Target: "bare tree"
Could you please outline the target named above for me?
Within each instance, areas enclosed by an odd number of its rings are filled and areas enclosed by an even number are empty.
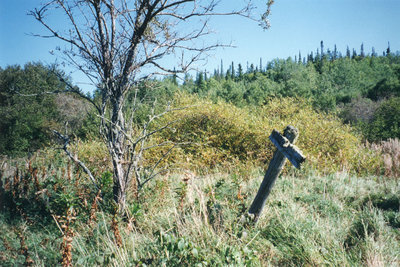
[[[60,39],[67,44],[65,49],[57,48],[64,59],[86,75],[97,87],[101,95],[101,103],[96,103],[87,98],[95,107],[101,120],[100,131],[107,145],[113,163],[113,190],[114,198],[121,208],[125,207],[127,190],[133,178],[139,188],[153,177],[154,173],[145,177],[141,177],[141,163],[143,152],[147,149],[144,145],[147,138],[163,128],[150,131],[148,125],[162,114],[152,114],[147,123],[138,129],[126,115],[126,100],[128,92],[135,89],[137,84],[153,75],[187,72],[195,62],[203,59],[204,54],[224,45],[219,43],[210,43],[205,37],[212,33],[209,27],[209,21],[212,16],[238,15],[257,20],[251,15],[255,8],[251,1],[242,0],[239,10],[220,11],[220,1],[216,0],[52,0],[29,13],[46,28],[49,34],[41,37]],[[52,25],[50,15],[64,16],[67,22],[62,25]],[[176,65],[172,67],[160,60],[173,55]],[[135,97],[129,113],[134,114],[139,101]],[[269,27],[266,16],[263,16],[262,26]],[[268,1],[266,15],[268,15],[273,1]],[[76,87],[70,86],[71,91],[80,94]]]

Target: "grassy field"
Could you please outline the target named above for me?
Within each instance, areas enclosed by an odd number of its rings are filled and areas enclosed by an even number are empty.
[[[16,186],[3,177],[1,189],[2,202],[0,217],[0,261],[2,266],[32,265],[37,266],[52,266],[70,263],[74,266],[400,266],[400,179],[371,176],[367,177],[355,177],[344,172],[323,176],[314,173],[310,168],[300,171],[290,168],[286,175],[279,178],[256,225],[241,220],[255,195],[263,176],[262,171],[258,169],[251,170],[246,176],[221,172],[209,174],[198,174],[188,171],[162,176],[155,180],[140,193],[140,201],[133,201],[129,208],[129,215],[122,218],[114,216],[110,205],[106,204],[107,194],[106,189],[101,203],[89,190],[89,185],[76,186],[80,178],[79,171],[70,166],[59,173],[49,170],[38,171],[37,177],[20,171],[20,186]],[[74,193],[70,192],[71,188],[83,188]],[[38,185],[44,193],[36,190]],[[106,175],[102,179],[108,181]]]

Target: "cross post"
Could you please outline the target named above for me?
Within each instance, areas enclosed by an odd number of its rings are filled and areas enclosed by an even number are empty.
[[[296,168],[300,169],[301,165],[306,159],[302,153],[299,148],[294,145],[298,137],[299,133],[298,129],[290,125],[285,128],[283,136],[274,129],[269,137],[269,138],[277,148],[277,149],[274,153],[257,194],[248,212],[255,222],[257,221],[261,213],[264,206],[265,206],[266,200],[276,180],[283,168],[285,164],[287,158]]]

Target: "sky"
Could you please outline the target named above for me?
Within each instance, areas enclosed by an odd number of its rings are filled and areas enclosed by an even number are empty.
[[[232,43],[236,48],[227,48],[213,51],[206,61],[196,67],[212,72],[219,67],[222,58],[226,70],[233,60],[235,66],[239,63],[246,67],[247,62],[258,65],[261,57],[263,64],[276,58],[282,58],[293,57],[301,52],[303,57],[312,51],[315,53],[322,39],[325,48],[333,50],[335,43],[338,50],[344,54],[348,45],[351,50],[355,48],[359,53],[362,42],[366,53],[370,53],[373,46],[379,55],[387,48],[389,42],[392,51],[400,51],[400,0],[275,0],[270,17],[271,26],[270,30],[264,30],[253,21],[238,17],[223,17],[211,20],[211,26],[217,33],[210,37],[224,43]],[[50,54],[49,50],[54,50],[58,43],[53,39],[45,39],[32,36],[31,33],[43,33],[43,28],[33,17],[26,15],[28,11],[40,5],[41,0],[0,0],[0,67],[4,68],[10,65],[23,65],[28,62],[35,62],[39,61],[45,64],[49,64],[60,60]],[[77,70],[71,73],[74,83],[79,85],[85,91],[89,91],[93,88],[87,84],[86,79]],[[223,0],[221,8],[228,8],[241,0]],[[264,8],[263,0],[254,0],[257,4]],[[67,72],[73,71],[69,68]]]

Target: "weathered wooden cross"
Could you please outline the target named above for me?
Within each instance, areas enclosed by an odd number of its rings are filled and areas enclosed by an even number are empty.
[[[283,136],[274,129],[269,137],[272,142],[277,148],[271,160],[263,180],[255,198],[250,208],[248,214],[252,217],[254,221],[257,221],[265,204],[267,198],[276,180],[283,168],[286,162],[286,157],[295,167],[300,169],[301,165],[306,159],[300,150],[294,144],[296,141],[299,134],[298,130],[294,127],[289,125],[285,128]]]

